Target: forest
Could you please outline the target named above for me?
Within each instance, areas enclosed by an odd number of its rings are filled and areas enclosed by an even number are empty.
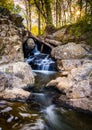
[[[9,9],[11,11],[15,13],[21,13],[25,20],[25,25],[28,29],[30,31],[36,32],[36,36],[37,34],[39,35],[43,34],[44,30],[49,27],[53,28],[51,29],[56,29],[61,27],[64,26],[74,24],[76,23],[81,24],[81,23],[85,25],[84,30],[89,26],[92,22],[92,1],[90,0],[20,0],[22,1],[18,0],[0,0],[0,5],[5,7]]]

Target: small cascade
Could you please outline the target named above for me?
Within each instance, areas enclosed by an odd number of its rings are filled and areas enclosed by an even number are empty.
[[[35,46],[35,47],[32,52],[34,54],[32,55],[36,55],[40,54],[40,52],[37,47],[37,43]]]
[[[45,54],[40,52],[37,47],[37,44],[33,50],[32,50],[30,54],[32,54],[27,58],[26,62],[30,64],[33,70],[41,70],[52,71],[56,71],[56,65],[55,61],[51,58],[49,54]]]

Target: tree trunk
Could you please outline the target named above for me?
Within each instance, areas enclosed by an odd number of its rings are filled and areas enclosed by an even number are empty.
[[[81,17],[81,13],[83,5],[83,0],[80,0],[80,19]]]
[[[88,4],[87,0],[84,2],[86,2],[85,11],[86,16],[87,14],[88,10],[87,12]]]
[[[31,4],[30,0],[28,0],[28,4],[29,12],[29,29],[31,32],[31,22],[32,24],[31,17]]]
[[[58,0],[56,0],[56,27],[58,27]]]
[[[26,14],[26,18],[27,30],[29,27],[28,22],[29,24],[28,19],[28,6],[27,1],[23,1],[25,2]]]
[[[59,24],[59,28],[61,25],[61,1],[59,0],[59,4],[58,2],[59,6],[59,15],[58,13],[59,17],[59,22],[58,20]]]
[[[38,12],[38,13],[38,34],[41,35],[41,20],[40,17],[41,19],[40,12]]]
[[[53,25],[52,15],[51,6],[50,0],[44,0],[46,13],[46,24],[49,25]]]

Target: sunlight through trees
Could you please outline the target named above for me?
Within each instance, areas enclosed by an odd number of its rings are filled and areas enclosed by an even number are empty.
[[[49,26],[53,26],[57,28],[62,27],[62,26],[70,24],[75,23],[80,19],[81,19],[85,16],[86,17],[90,17],[89,24],[92,20],[92,1],[88,0],[13,0],[0,0],[0,6],[3,6],[7,8],[13,12],[19,12],[20,10],[20,14],[24,17],[25,20],[24,21],[25,25],[28,29],[30,31],[36,32],[36,34],[42,34],[44,29]],[[37,31],[34,31],[35,30]]]

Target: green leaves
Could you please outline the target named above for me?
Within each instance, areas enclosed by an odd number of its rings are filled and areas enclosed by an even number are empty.
[[[0,6],[7,8],[8,10],[14,13],[19,13],[20,9],[20,7],[19,6],[15,6],[14,3],[14,1],[12,0],[0,0]]]

